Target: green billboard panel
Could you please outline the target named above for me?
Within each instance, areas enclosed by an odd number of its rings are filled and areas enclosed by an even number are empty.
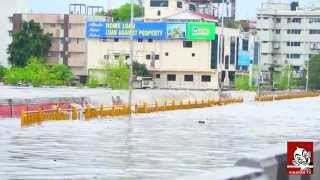
[[[203,22],[191,22],[187,24],[187,39],[190,40],[215,40],[216,36],[216,25],[215,23]]]

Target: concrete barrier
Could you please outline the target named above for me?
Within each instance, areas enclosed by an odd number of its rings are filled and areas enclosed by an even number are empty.
[[[204,174],[196,176],[184,177],[182,177],[175,180],[268,180],[267,176],[264,173],[262,169],[255,168],[241,167],[232,167],[228,168],[224,168],[213,170],[209,173]]]
[[[315,143],[314,148],[314,175],[312,176],[300,176],[288,175],[287,168],[287,150],[285,145],[280,148],[276,149],[267,150],[263,152],[259,152],[257,153],[241,159],[235,164],[235,166],[246,167],[257,168],[261,168],[267,176],[269,180],[320,180],[320,145],[319,143]]]

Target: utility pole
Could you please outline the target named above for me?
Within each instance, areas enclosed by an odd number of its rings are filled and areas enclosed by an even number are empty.
[[[131,31],[130,40],[130,58],[129,67],[129,97],[128,99],[129,115],[130,120],[132,117],[132,103],[133,87],[132,88],[133,80],[133,65],[134,47],[134,43],[133,39],[134,33],[133,35],[134,29],[134,5],[133,0],[130,0],[131,4],[131,13],[130,18],[131,16],[130,27],[130,33]]]
[[[307,67],[306,80],[306,92],[310,91],[309,90],[309,70],[310,58],[307,62]]]
[[[223,62],[222,64],[224,57],[224,51],[223,53],[224,49],[224,15],[225,7],[225,3],[223,2],[222,4],[223,8],[222,15],[221,28],[220,43],[219,48],[220,46],[220,55],[218,67],[218,78],[219,91],[218,93],[220,99],[222,95],[222,66]]]

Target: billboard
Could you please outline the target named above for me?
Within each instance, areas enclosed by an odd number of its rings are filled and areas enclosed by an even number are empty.
[[[104,34],[105,36],[106,30],[106,23],[101,21],[99,22],[100,21],[95,21],[93,22],[87,22],[86,27],[86,37],[89,38],[103,38]]]
[[[186,37],[187,28],[186,23],[169,23],[171,24],[167,24],[167,38],[170,39],[185,39]]]
[[[128,22],[120,22],[118,23],[105,23],[106,29],[106,30],[105,34],[103,38],[112,39],[116,38],[123,39],[130,39],[132,34],[134,39],[146,39],[161,40],[166,39],[166,23],[158,22],[136,22],[134,23],[133,32],[131,32],[131,24]]]
[[[130,39],[132,34],[135,40],[141,39],[164,40],[172,39],[195,40],[214,40],[216,32],[216,25],[213,23],[200,22],[184,23],[176,23],[154,22],[135,22],[133,26],[133,30],[131,33],[131,26],[130,22],[116,22],[94,21],[92,22],[88,21],[86,27],[86,34],[87,38],[113,39]]]
[[[249,53],[245,51],[240,51],[239,54],[238,65],[241,66],[249,66],[251,62],[251,58]]]
[[[190,40],[215,40],[216,30],[216,26],[214,23],[200,22],[191,22],[187,24],[187,39]]]

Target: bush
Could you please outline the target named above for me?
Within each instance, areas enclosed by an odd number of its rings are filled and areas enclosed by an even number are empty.
[[[56,65],[52,65],[49,69],[50,75],[49,80],[50,78],[50,84],[53,85],[66,85],[70,84],[70,83],[73,79],[73,75],[70,69],[63,64],[54,64]]]
[[[105,69],[105,84],[113,89],[128,89],[129,73],[129,69],[126,63],[125,64],[123,59],[122,61],[121,59],[116,62],[118,63],[112,64],[108,64]]]
[[[90,76],[90,77],[86,85],[90,88],[97,88],[99,85],[99,80],[94,76]]]
[[[235,86],[236,90],[250,90],[249,83],[249,75],[237,75],[235,81]]]
[[[319,90],[320,88],[320,55],[317,55],[312,57],[309,63],[309,88],[311,89],[315,89]]]
[[[0,79],[1,79],[5,76],[7,69],[8,68],[4,68],[6,67],[0,65]]]
[[[27,84],[31,83],[33,86],[38,87],[44,85],[63,85],[68,84],[72,80],[73,76],[72,72],[65,66],[63,65],[54,65],[50,67],[42,63],[43,60],[39,58],[33,57],[28,60],[28,63],[26,67],[22,68],[17,67],[13,67],[6,71],[4,79],[7,84],[9,84],[16,85],[20,83]]]

